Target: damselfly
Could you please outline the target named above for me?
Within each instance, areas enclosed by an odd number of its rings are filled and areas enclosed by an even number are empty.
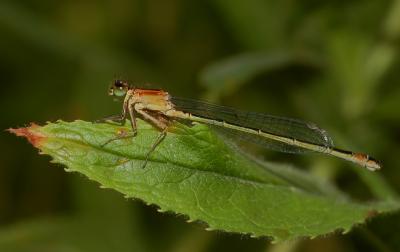
[[[300,153],[309,151],[321,153],[353,162],[366,168],[373,171],[381,168],[380,162],[365,154],[343,150],[334,147],[331,139],[325,131],[314,124],[295,119],[274,116],[258,113],[241,111],[228,107],[216,105],[205,102],[194,100],[174,97],[169,95],[169,93],[162,90],[136,88],[131,86],[125,81],[119,80],[115,80],[109,91],[109,95],[119,97],[124,97],[123,108],[122,114],[118,116],[104,119],[110,119],[124,123],[129,116],[134,135],[136,135],[136,116],[150,123],[160,131],[160,134],[147,154],[144,165],[145,166],[150,155],[166,136],[168,128],[174,120],[187,120],[192,122],[203,123],[229,132],[235,134],[241,135],[243,138],[260,145],[277,151],[293,153]],[[120,138],[116,138],[109,141],[115,140]]]

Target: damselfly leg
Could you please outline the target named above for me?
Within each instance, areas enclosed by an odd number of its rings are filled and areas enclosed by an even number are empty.
[[[136,136],[137,134],[138,133],[134,132],[129,133],[125,131],[119,131],[117,136],[108,140],[99,146],[104,147],[108,144],[114,141],[124,139],[132,138]]]
[[[104,123],[112,121],[113,122],[123,125],[125,120],[125,118],[121,115],[110,115],[112,116],[108,116],[100,119],[95,120],[94,123]]]
[[[110,143],[114,141],[123,139],[132,138],[136,136],[137,134],[136,119],[134,114],[133,109],[127,109],[129,110],[131,126],[133,131],[129,134],[125,133],[127,132],[122,132],[116,137],[110,139],[101,145],[101,147],[103,147]],[[126,121],[127,115],[126,102],[124,104],[124,108],[121,114],[119,115],[115,115],[104,118],[96,121],[96,123],[107,122],[111,121],[116,122],[122,125],[124,125]],[[134,105],[130,106],[133,107],[133,106]]]
[[[160,131],[160,133],[152,145],[150,149],[146,154],[142,168],[145,168],[151,155],[155,150],[159,144],[163,141],[167,133],[167,130],[170,124],[171,119],[162,114],[158,112],[145,109],[139,104],[132,102],[130,97],[127,97],[124,102],[124,108],[121,115],[107,117],[95,122],[105,122],[110,121],[119,122],[122,126],[125,122],[128,114],[132,129],[132,133],[129,134],[125,131],[119,132],[118,136],[110,139],[100,146],[103,147],[111,142],[118,140],[123,139],[134,137],[137,135],[137,129],[136,118],[137,116],[148,122]]]
[[[145,168],[147,164],[151,154],[153,153],[159,144],[163,141],[166,136],[167,133],[166,132],[167,130],[165,129],[159,134],[156,140],[153,144],[151,148],[147,153],[145,157],[145,160],[142,166],[143,170]]]
[[[136,112],[141,115],[142,118],[153,125],[160,130],[160,133],[150,149],[146,154],[144,163],[141,168],[145,168],[151,155],[155,150],[159,144],[163,141],[167,133],[167,130],[169,126],[170,122],[171,121],[160,113],[144,110],[139,107],[136,107]]]

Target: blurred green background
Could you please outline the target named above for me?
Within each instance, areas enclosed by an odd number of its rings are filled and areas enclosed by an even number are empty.
[[[375,176],[348,163],[319,155],[298,156],[268,151],[257,153],[269,160],[295,164],[299,169],[306,169],[323,179],[332,181],[357,200],[364,201],[394,197],[400,189],[400,171],[399,167],[400,141],[400,0],[367,1],[263,0],[164,1],[124,0],[104,1],[76,0],[54,1],[4,1],[0,1],[0,35],[1,129],[23,126],[30,122],[43,123],[59,119],[92,121],[120,111],[121,105],[107,96],[107,88],[115,76],[127,79],[139,86],[165,89],[176,96],[202,99],[243,109],[313,121],[330,132],[337,146],[372,154],[383,162],[385,168]],[[24,140],[3,131],[0,144],[0,251],[326,251],[400,251],[400,213],[375,218],[344,236],[335,234],[315,239],[275,245],[271,245],[267,239],[252,239],[242,235],[203,231],[202,224],[187,224],[182,217],[158,213],[154,206],[148,206],[137,200],[127,200],[116,192],[100,189],[97,184],[78,174],[66,174],[60,165],[51,164],[48,156],[41,156]]]

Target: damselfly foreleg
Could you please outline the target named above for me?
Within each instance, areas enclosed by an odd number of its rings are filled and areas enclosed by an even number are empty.
[[[101,145],[101,147],[103,147],[108,144],[112,142],[117,140],[131,138],[131,137],[135,137],[137,135],[136,118],[134,114],[134,105],[136,104],[131,104],[129,109],[127,109],[128,103],[129,102],[125,102],[124,104],[124,108],[121,114],[122,115],[110,116],[100,120],[102,121],[96,121],[99,122],[106,122],[112,120],[110,121],[118,122],[122,125],[124,125],[127,117],[128,111],[129,111],[131,125],[132,129],[132,133],[128,134],[127,132],[123,132],[116,137],[110,139]]]

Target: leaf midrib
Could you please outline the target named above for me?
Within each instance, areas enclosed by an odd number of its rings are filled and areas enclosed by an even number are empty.
[[[163,161],[154,160],[150,158],[147,162],[165,164],[169,163],[179,168],[201,173],[210,174],[216,177],[235,180],[239,182],[239,183],[250,184],[253,186],[265,186],[273,188],[277,187],[286,190],[290,190],[293,192],[304,194],[309,196],[314,197],[325,199],[328,197],[339,202],[354,204],[346,199],[340,198],[335,198],[328,195],[322,194],[317,194],[311,193],[301,188],[288,184],[287,186],[279,184],[274,184],[261,181],[254,180],[250,178],[243,178],[221,173],[215,171],[209,170],[200,169],[195,167],[185,166],[179,163],[173,161],[161,162]],[[79,140],[65,138],[53,135],[51,139],[55,139],[64,141],[69,142],[83,146],[87,146],[95,149],[101,152],[111,154],[123,158],[129,159],[129,162],[136,160],[144,161],[144,158],[135,158],[126,153],[126,155],[110,149],[103,148],[93,144]]]

